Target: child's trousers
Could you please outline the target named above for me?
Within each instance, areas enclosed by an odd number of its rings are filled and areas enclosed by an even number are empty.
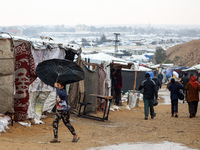
[[[58,125],[61,118],[63,121],[63,122],[67,128],[68,128],[72,135],[76,135],[75,129],[74,128],[71,124],[69,119],[70,117],[70,113],[68,110],[67,112],[57,113],[56,114],[53,122],[53,126],[54,138],[58,138]]]

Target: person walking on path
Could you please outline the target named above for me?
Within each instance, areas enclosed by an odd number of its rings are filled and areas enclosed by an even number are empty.
[[[146,73],[145,76],[146,79],[140,84],[139,89],[140,90],[144,89],[143,96],[144,106],[145,120],[148,120],[149,112],[149,108],[150,110],[151,119],[152,119],[156,116],[156,112],[155,114],[153,105],[154,97],[156,90],[156,86],[154,81],[150,79],[150,74],[148,73]]]
[[[158,99],[158,92],[161,87],[161,85],[160,80],[156,77],[158,76],[153,76],[155,77],[151,79],[155,82],[156,89],[155,94],[155,98]]]
[[[63,81],[57,81],[59,82],[54,84],[55,88],[56,86],[57,95],[58,93],[57,104],[57,112],[53,121],[53,125],[54,139],[49,142],[52,143],[60,143],[60,141],[58,139],[58,125],[61,118],[62,120],[65,125],[69,130],[73,136],[73,138],[72,142],[77,142],[79,139],[78,135],[76,133],[74,128],[71,124],[69,119],[70,117],[70,106],[68,104],[67,93],[65,89],[65,83],[61,82]]]
[[[199,96],[200,87],[199,83],[196,79],[196,77],[192,75],[190,78],[190,80],[187,84],[185,88],[187,91],[187,100],[189,108],[189,115],[190,113],[189,117],[192,118],[192,117],[196,117],[197,109],[198,108]]]
[[[178,90],[180,89],[184,89],[184,87],[180,84],[177,82],[176,83],[174,77],[173,79],[172,77],[171,82],[169,86],[170,95],[171,101],[171,117],[178,117]]]
[[[184,87],[185,88],[187,84],[190,80],[188,76],[188,73],[186,73],[185,72],[184,77],[182,77],[180,81],[183,85]],[[185,93],[185,101],[187,101],[187,92],[184,88],[183,90],[184,95]]]
[[[161,84],[162,87],[163,74],[161,72],[158,74],[158,78]]]
[[[120,104],[121,99],[121,95],[122,83],[122,78],[120,69],[117,69],[116,72],[116,83],[114,89],[115,89],[116,101],[115,100],[116,105],[120,106],[121,105],[123,104]]]

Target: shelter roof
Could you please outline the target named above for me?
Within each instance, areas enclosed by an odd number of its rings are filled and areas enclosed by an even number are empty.
[[[128,62],[123,59],[117,58],[113,56],[103,53],[99,52],[101,53],[86,54],[81,53],[83,54],[80,56],[84,59],[87,58],[91,59],[95,62],[92,63],[98,63],[100,61],[106,61],[111,62],[115,61],[123,63],[127,63]],[[97,60],[96,62],[94,61]]]
[[[49,45],[53,47],[59,46],[57,47],[62,48],[66,50],[70,50],[74,52],[74,53],[78,53],[76,52],[80,51],[80,46],[74,44],[62,43],[58,41],[52,41],[52,40],[50,41],[46,39],[35,38],[25,37],[16,36],[12,36],[8,33],[4,32],[0,32],[0,39],[8,39],[12,38],[15,41],[26,41],[31,43],[34,48],[34,49],[38,49],[43,50],[41,49],[46,49],[47,45]]]
[[[189,71],[196,71],[194,70],[200,71],[200,64],[196,64],[198,65],[195,65],[187,69],[186,69],[181,70],[186,72]]]

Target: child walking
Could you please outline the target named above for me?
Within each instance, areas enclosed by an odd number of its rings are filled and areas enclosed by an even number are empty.
[[[54,119],[53,124],[54,139],[49,142],[52,143],[60,143],[60,141],[58,139],[58,125],[60,120],[62,119],[62,120],[65,125],[69,130],[73,136],[73,138],[72,142],[76,142],[80,139],[76,133],[74,128],[71,124],[69,119],[70,117],[70,106],[68,105],[67,94],[66,90],[65,89],[65,83],[61,81],[59,81],[53,85],[55,85],[58,96],[57,101],[57,112]]]

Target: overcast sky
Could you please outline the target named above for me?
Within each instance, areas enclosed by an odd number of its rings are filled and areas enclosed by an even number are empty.
[[[192,25],[200,25],[200,0],[51,0],[9,0],[1,0],[0,17],[0,26],[23,25],[62,25],[60,24],[69,25],[85,24],[88,25],[112,25],[116,24],[120,25],[129,24],[159,24]]]

